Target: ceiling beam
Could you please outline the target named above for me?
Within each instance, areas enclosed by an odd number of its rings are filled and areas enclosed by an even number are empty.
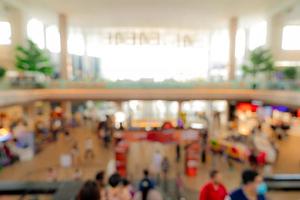
[[[285,11],[298,4],[300,4],[300,0],[285,0],[281,1],[282,2],[277,4],[270,10],[271,11],[267,14],[272,17],[273,16],[277,14]]]

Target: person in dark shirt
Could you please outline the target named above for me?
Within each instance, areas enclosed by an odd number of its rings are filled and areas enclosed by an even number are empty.
[[[200,191],[199,200],[224,200],[227,194],[227,191],[225,187],[222,183],[222,179],[221,174],[220,172],[216,170],[212,170],[210,173],[210,178],[211,180],[202,187]]]
[[[267,190],[266,186],[263,182],[263,178],[262,177],[257,171],[253,170],[245,170],[242,174],[242,186],[231,193],[230,194],[226,199],[227,200],[266,200],[265,195],[265,194]]]
[[[148,193],[149,193],[151,189],[154,189],[155,185],[155,184],[149,177],[149,171],[147,170],[145,170],[143,171],[144,175],[143,179],[140,181],[139,186],[139,191],[141,191],[142,195],[142,200],[147,200]]]

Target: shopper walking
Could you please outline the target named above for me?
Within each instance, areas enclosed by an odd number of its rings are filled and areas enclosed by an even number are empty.
[[[167,182],[169,170],[170,170],[170,165],[169,161],[167,157],[164,157],[161,164],[161,167],[163,175],[163,182],[164,190],[167,191],[168,189],[168,182]]]
[[[266,185],[262,182],[263,178],[262,177],[257,171],[253,170],[245,170],[242,174],[242,186],[231,193],[230,194],[226,200],[266,200],[265,195],[267,191],[267,189]]]
[[[81,162],[80,157],[80,151],[77,143],[75,143],[72,148],[71,150],[72,162],[73,166],[77,167],[79,166]]]
[[[142,180],[140,181],[139,186],[139,192],[136,193],[134,197],[134,200],[162,200],[162,197],[160,193],[156,190],[155,191],[155,186],[154,181],[149,178],[149,174],[148,170],[144,170],[144,176]]]
[[[177,143],[176,146],[176,162],[179,163],[180,162],[181,154],[181,148],[179,143]]]
[[[222,176],[220,172],[216,170],[212,170],[210,173],[210,181],[203,186],[200,191],[199,200],[224,200],[227,194],[227,191],[225,187],[222,183]]]
[[[85,159],[91,158],[92,160],[94,157],[93,142],[93,141],[90,137],[86,139],[85,142],[85,153],[84,155]]]
[[[152,160],[152,165],[151,163],[152,169],[153,174],[156,176],[156,183],[159,184],[160,182],[160,177],[162,162],[162,156],[160,152],[160,151],[157,150],[154,154]]]

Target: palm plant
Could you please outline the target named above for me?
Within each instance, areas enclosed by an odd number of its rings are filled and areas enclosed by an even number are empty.
[[[297,79],[298,72],[296,67],[288,67],[284,69],[283,72],[285,78],[289,80],[293,80]]]
[[[260,73],[267,73],[269,78],[270,78],[274,70],[274,64],[273,57],[271,51],[262,47],[258,47],[250,53],[249,59],[246,64],[243,65],[242,68],[244,76],[246,76],[251,75],[253,79],[255,79],[257,74]]]
[[[1,79],[5,76],[6,72],[6,70],[2,67],[0,65],[0,79]]]
[[[35,43],[30,40],[28,40],[26,46],[20,46],[22,45],[17,46],[16,51],[17,51],[16,56],[16,66],[18,70],[25,71],[36,72],[41,73],[47,76],[51,76],[54,72],[54,68],[50,61],[50,60],[47,54],[42,50],[38,48],[38,47]]]

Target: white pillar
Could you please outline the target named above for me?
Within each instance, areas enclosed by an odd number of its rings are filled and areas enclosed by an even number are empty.
[[[283,14],[281,13],[279,13],[274,15],[268,20],[267,41],[267,45],[270,49],[272,53],[275,60],[280,60],[280,57],[282,50],[281,51],[282,36],[283,20]]]
[[[61,103],[61,107],[63,111],[64,115],[68,122],[72,117],[72,105],[71,101],[64,101],[62,102]]]
[[[236,61],[235,57],[236,43],[236,37],[237,31],[238,21],[237,17],[233,17],[230,19],[229,26],[229,55],[228,72],[228,79],[230,80],[234,80],[235,78],[235,69]]]
[[[59,14],[59,25],[60,41],[61,47],[60,60],[61,68],[60,73],[60,77],[65,80],[68,80],[70,77],[70,72],[71,74],[70,67],[68,60],[67,42],[68,38],[68,32],[67,27],[68,29],[67,20],[67,16],[64,14]]]

